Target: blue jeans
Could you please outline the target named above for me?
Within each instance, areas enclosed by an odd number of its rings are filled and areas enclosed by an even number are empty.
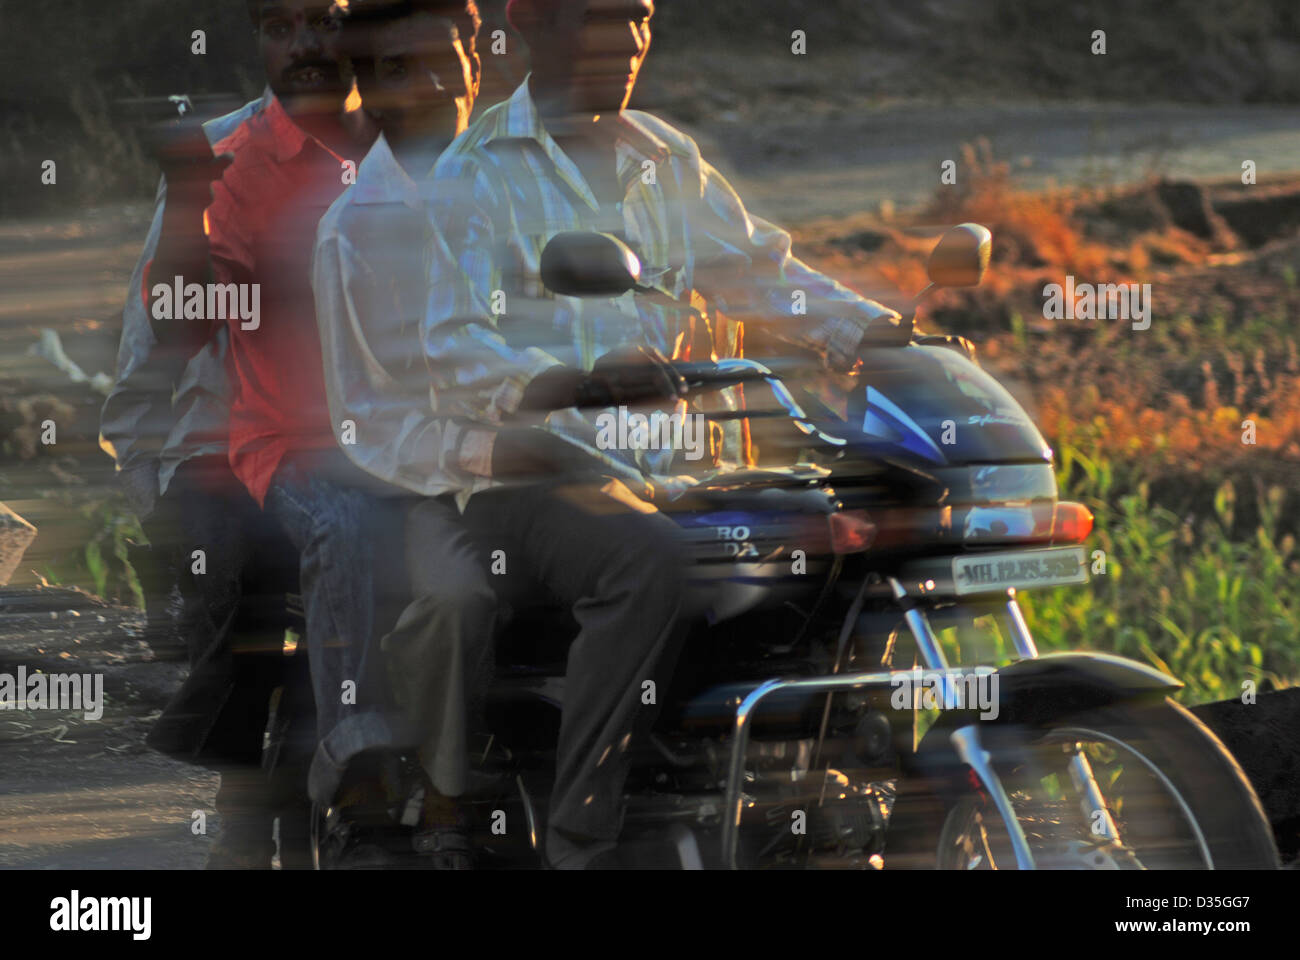
[[[401,517],[409,502],[403,497],[376,494],[375,482],[357,472],[337,455],[288,458],[274,474],[264,507],[282,527],[300,554],[300,582],[306,618],[307,647],[316,706],[318,742],[308,776],[308,791],[314,801],[326,806],[333,802],[347,764],[361,752],[380,748],[403,749],[410,747],[390,692],[379,642],[407,601],[410,587],[401,566]]]

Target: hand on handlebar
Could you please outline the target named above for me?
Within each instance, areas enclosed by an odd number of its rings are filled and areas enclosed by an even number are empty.
[[[579,406],[603,407],[653,402],[675,401],[686,393],[686,382],[662,353],[651,347],[637,345],[615,349],[601,356],[579,394]]]
[[[520,408],[526,410],[552,410],[570,407],[599,408],[659,402],[675,402],[686,393],[686,381],[659,351],[642,345],[619,348],[604,355],[597,361],[591,373],[585,374],[568,367],[554,367],[534,379],[525,392]]]

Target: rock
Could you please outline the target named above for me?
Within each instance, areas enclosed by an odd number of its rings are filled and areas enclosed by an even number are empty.
[[[64,425],[64,429],[73,422],[77,412],[76,408],[53,394],[46,393],[28,396],[0,398],[0,440],[7,440],[13,445],[19,460],[29,460],[39,453],[49,453],[52,447],[40,442],[46,421],[52,421],[57,425]]]
[[[1300,687],[1259,695],[1256,704],[1244,704],[1235,699],[1196,706],[1191,710],[1213,730],[1237,760],[1255,789],[1272,827],[1284,865],[1300,858],[1300,737]]]
[[[1173,224],[1170,212],[1152,187],[1143,187],[1111,197],[1092,208],[1085,208],[1080,211],[1091,232],[1104,240],[1130,242],[1137,235],[1148,232],[1162,233]]]
[[[1211,206],[1208,193],[1204,187],[1196,183],[1164,180],[1156,185],[1156,194],[1167,210],[1175,226],[1196,236],[1209,241],[1224,249],[1231,249],[1236,246],[1235,237],[1224,219]]]
[[[0,585],[6,585],[18,566],[26,550],[35,539],[37,532],[36,528],[0,502]]]
[[[1293,235],[1300,229],[1300,191],[1290,185],[1276,189],[1252,185],[1236,191],[1216,205],[1216,209],[1228,225],[1252,248],[1262,246],[1270,240]]]

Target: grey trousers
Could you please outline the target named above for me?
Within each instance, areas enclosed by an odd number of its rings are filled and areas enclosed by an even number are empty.
[[[505,578],[528,576],[571,607],[581,630],[569,649],[553,792],[548,810],[547,855],[554,867],[576,867],[614,844],[622,827],[624,786],[628,771],[629,746],[650,731],[677,660],[686,623],[683,614],[686,562],[679,550],[674,523],[614,481],[600,485],[544,485],[487,491],[471,498],[464,518],[488,548],[504,550]]]
[[[482,698],[491,679],[498,600],[488,580],[488,567],[461,515],[451,500],[441,498],[421,500],[407,515],[405,556],[414,600],[401,614],[394,629],[381,641],[394,700],[409,731],[408,740],[418,744],[418,756],[435,789],[444,796],[457,797],[465,791],[468,773],[467,744],[470,725],[481,710]]]

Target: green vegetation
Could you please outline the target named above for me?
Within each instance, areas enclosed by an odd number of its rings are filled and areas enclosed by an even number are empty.
[[[49,584],[80,586],[107,600],[144,607],[144,597],[140,580],[129,559],[128,546],[132,543],[145,543],[146,539],[135,516],[126,506],[120,495],[84,503],[78,509],[81,521],[91,531],[87,540],[76,550],[46,565],[43,574]]]
[[[1143,660],[1185,682],[1180,698],[1188,704],[1241,696],[1243,682],[1252,681],[1258,690],[1292,685],[1300,674],[1300,568],[1295,535],[1281,530],[1280,511],[1285,491],[1277,486],[1257,491],[1259,522],[1250,537],[1233,540],[1236,488],[1229,480],[1215,492],[1213,516],[1185,518],[1151,499],[1149,484],[1137,465],[1124,469],[1104,460],[1093,460],[1068,446],[1061,452],[1059,470],[1064,496],[1081,501],[1094,511],[1096,522],[1088,549],[1105,551],[1105,574],[1094,575],[1091,586],[1025,593],[1022,598],[1026,618],[1042,650],[1095,649]]]

